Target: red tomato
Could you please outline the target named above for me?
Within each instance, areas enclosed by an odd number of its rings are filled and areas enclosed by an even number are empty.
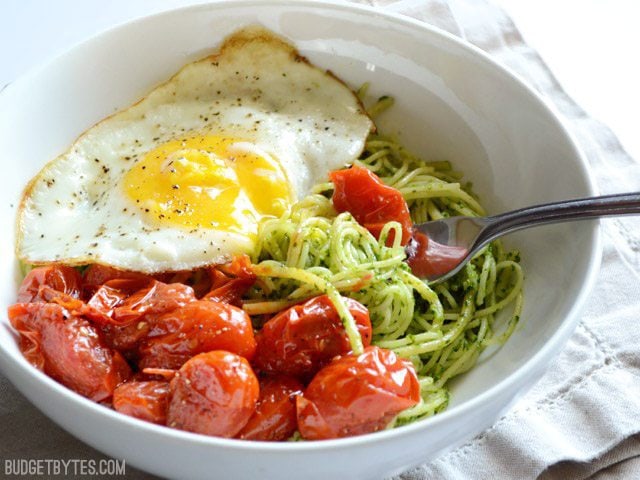
[[[144,282],[149,282],[154,279],[151,276],[141,273],[117,269],[113,267],[96,264],[92,264],[84,271],[83,280],[83,289],[85,294],[85,298],[91,297],[99,287],[109,281],[118,279],[137,280]]]
[[[196,300],[195,296],[191,287],[181,284],[165,284],[154,280],[147,288],[142,289],[127,297],[124,301],[120,302],[121,298],[118,293],[108,292],[114,297],[106,300],[102,298],[98,300],[91,299],[88,303],[101,302],[107,309],[109,302],[113,301],[117,306],[112,309],[110,324],[104,326],[103,331],[107,340],[112,347],[121,350],[132,350],[136,348],[141,340],[147,336],[154,322],[161,316]],[[97,291],[95,295],[99,295],[101,290]],[[111,285],[114,279],[106,284]]]
[[[57,264],[48,266],[35,268],[28,273],[21,285],[18,292],[17,303],[26,303],[43,300],[39,295],[40,287],[45,286],[49,287],[54,290],[68,295],[74,298],[80,298],[81,280],[81,276],[75,268]]]
[[[205,295],[204,299],[212,301],[230,304],[238,307],[242,307],[242,297],[256,281],[252,279],[237,278],[235,279],[231,279],[223,285],[212,290]]]
[[[211,280],[208,268],[199,268],[201,269],[173,272],[168,272],[156,275],[155,276],[156,279],[164,283],[181,283],[190,286],[194,291],[197,298],[202,298],[211,288]]]
[[[218,266],[210,270],[211,286],[211,290],[205,295],[205,299],[231,304],[240,307],[242,303],[241,298],[251,287],[255,283],[256,277],[251,268],[251,260],[246,254],[239,256],[235,256],[230,263]]]
[[[231,262],[224,264],[217,265],[215,269],[229,277],[238,278],[251,278],[255,279],[256,275],[253,273],[251,260],[249,256],[245,254],[237,255],[233,257]]]
[[[239,433],[238,438],[248,440],[273,441],[282,441],[291,437],[297,429],[297,425],[295,401],[296,396],[302,394],[303,386],[299,381],[291,377],[281,376],[277,377],[268,377],[260,380],[260,394],[255,411],[243,429]]]
[[[348,353],[351,349],[346,332],[332,302],[326,295],[314,298],[280,313],[265,323],[257,335],[257,348],[254,364],[258,370],[269,373],[290,375],[304,379],[308,379],[335,356]],[[367,308],[354,300],[346,298],[346,303],[357,324],[364,346],[370,345],[372,329]]]
[[[122,306],[126,299],[137,291],[144,288],[149,284],[148,280],[128,279],[114,279],[106,282],[97,289],[91,298],[87,301],[87,305],[101,312],[105,315],[109,317],[113,316],[116,307]],[[116,323],[114,320],[108,323]]]
[[[335,208],[338,212],[350,212],[358,222],[366,228],[378,239],[384,224],[395,220],[401,224],[403,234],[402,245],[406,244],[411,235],[412,223],[407,203],[399,191],[383,184],[381,180],[371,171],[363,167],[354,166],[349,169],[331,172],[329,176],[334,185],[334,190],[332,201]],[[387,243],[391,245],[393,234],[391,234]]]
[[[201,300],[186,305],[162,316],[151,322],[147,334],[140,344],[139,352],[141,359],[138,365],[142,368],[152,367],[169,369],[178,368],[194,355],[213,350],[225,350],[250,359],[254,356],[256,346],[251,321],[248,315],[242,310],[231,305]]]
[[[71,315],[84,317],[98,325],[103,325],[111,321],[110,317],[102,311],[84,303],[83,301],[66,293],[60,292],[46,285],[41,285],[38,296],[41,301],[58,304],[67,310]]]
[[[358,356],[350,355],[337,358],[319,372],[310,383],[302,396],[297,396],[297,414],[299,431],[305,439],[316,440],[353,436],[381,430],[401,411],[418,403],[420,399],[420,388],[414,368],[410,363],[399,358],[391,351],[372,346],[365,349],[364,353]]]
[[[151,367],[149,368],[145,368],[136,374],[139,376],[138,380],[163,380],[168,382],[173,379],[176,375],[178,371],[176,369],[172,369],[156,368]]]
[[[171,427],[212,436],[233,437],[243,428],[253,414],[259,395],[259,383],[247,360],[237,355],[219,350],[196,355],[183,365],[178,374],[170,383],[170,398],[167,425]]]
[[[196,300],[194,292],[192,288],[186,285],[180,283],[166,284],[154,280],[150,287],[139,290],[129,297],[119,306],[114,310],[113,315],[114,319],[119,323],[132,323],[140,319],[145,315],[166,313],[174,310]]]
[[[232,261],[212,267],[186,271],[170,272],[155,275],[156,279],[165,283],[183,283],[193,288],[198,299],[205,297],[211,300],[241,306],[241,297],[253,284],[256,278],[251,269],[252,264],[250,258],[246,255],[233,256]]]
[[[115,390],[113,394],[113,406],[116,411],[137,418],[154,423],[164,425],[166,424],[168,404],[169,400],[169,383],[165,381],[132,381],[120,385]]]
[[[78,316],[83,316],[98,326],[102,326],[119,323],[111,317],[116,306],[124,302],[125,298],[132,293],[147,284],[147,281],[124,279],[116,279],[109,281],[100,287],[87,303],[78,298],[66,293],[57,290],[47,285],[40,285],[38,295],[38,301],[42,301],[59,304],[66,309],[73,315]]]
[[[415,231],[406,248],[407,256],[407,262],[414,274],[422,279],[434,275],[442,275],[454,269],[464,258],[468,252],[466,248],[462,247],[444,245],[436,242],[428,238],[428,236],[421,232]]]
[[[118,384],[130,377],[131,371],[127,363],[119,353],[108,348],[96,328],[85,319],[71,315],[64,308],[56,304],[31,303],[11,305],[8,312],[11,323],[20,332],[32,332],[28,340],[38,342],[32,346],[30,355],[33,359],[33,351],[38,352],[39,359],[36,363],[50,376],[71,389],[95,401],[101,401],[109,398]]]

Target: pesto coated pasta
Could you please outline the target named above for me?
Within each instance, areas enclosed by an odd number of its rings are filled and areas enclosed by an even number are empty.
[[[321,293],[329,294],[345,326],[354,353],[362,352],[362,343],[353,319],[341,300],[343,295],[357,300],[369,309],[373,330],[373,344],[391,350],[413,363],[419,376],[422,402],[398,415],[392,425],[400,425],[435,414],[448,406],[448,381],[473,367],[482,351],[489,345],[502,343],[511,335],[519,319],[522,306],[523,275],[517,251],[506,251],[500,241],[495,241],[485,247],[456,275],[449,280],[432,286],[413,275],[406,262],[400,225],[396,222],[387,222],[378,240],[348,213],[336,213],[331,202],[332,183],[317,185],[309,196],[298,202],[283,217],[264,221],[260,227],[258,245],[253,259],[260,281],[243,307],[251,315],[274,313]],[[371,135],[357,163],[378,175],[384,183],[399,190],[407,202],[414,224],[456,215],[479,216],[485,213],[468,185],[460,185],[462,175],[452,170],[449,162],[423,162],[393,140],[380,135]],[[384,97],[370,109],[370,113],[379,113],[393,102]],[[496,322],[497,314],[508,307],[509,319]]]

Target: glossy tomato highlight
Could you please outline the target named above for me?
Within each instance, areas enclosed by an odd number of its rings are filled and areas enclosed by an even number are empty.
[[[284,374],[308,380],[325,364],[337,355],[348,353],[351,349],[345,329],[333,304],[327,295],[313,298],[302,304],[292,307],[269,320],[257,334],[257,348],[254,364],[258,370],[272,374]],[[372,329],[368,311],[363,305],[353,299],[345,298],[347,307],[355,319],[364,346],[370,345]]]
[[[259,395],[259,383],[247,360],[235,354],[219,350],[198,355],[192,358],[182,366],[177,375],[170,383],[170,397],[167,425],[171,427],[212,436],[233,437],[237,435],[253,415]]]
[[[121,413],[146,421],[162,425],[166,424],[167,413],[169,398],[169,383],[165,381],[132,381],[120,385],[114,390],[112,403],[115,410]]]
[[[140,341],[138,349],[140,368],[179,368],[190,358],[197,354],[215,350],[225,350],[249,359],[253,358],[256,350],[256,343],[250,318],[243,310],[228,304],[203,300],[199,300],[175,309],[149,322],[147,334]]]
[[[54,264],[49,266],[35,268],[28,273],[22,282],[17,294],[17,303],[26,303],[38,301],[46,301],[41,298],[40,291],[41,287],[45,286],[74,298],[79,298],[81,293],[81,276],[75,268],[58,264]]]
[[[303,396],[297,397],[297,414],[299,431],[304,438],[310,440],[318,440],[351,436],[374,432],[385,428],[398,413],[418,403],[420,399],[420,387],[414,367],[408,362],[397,357],[392,351],[373,346],[365,349],[362,355],[348,355],[336,358],[327,366],[318,372],[306,389]]]
[[[333,205],[338,212],[350,212],[359,224],[365,227],[378,239],[384,225],[391,221],[400,223],[402,230],[402,245],[406,244],[411,236],[412,224],[408,206],[400,191],[384,184],[377,175],[366,168],[356,165],[348,169],[331,172],[329,176],[334,185],[334,192],[332,198]],[[389,246],[393,240],[393,233],[386,241]]]
[[[282,376],[264,378],[260,380],[260,394],[255,411],[243,429],[238,433],[238,438],[246,440],[275,441],[283,441],[291,437],[297,429],[297,422],[295,402],[296,396],[302,394],[304,387],[296,378]]]
[[[98,330],[86,319],[70,315],[61,305],[42,303],[13,304],[9,309],[9,321],[21,333],[23,340],[21,345],[26,358],[50,376],[80,394],[95,401],[102,401],[111,397],[116,386],[131,376],[131,369],[120,353],[107,347]]]

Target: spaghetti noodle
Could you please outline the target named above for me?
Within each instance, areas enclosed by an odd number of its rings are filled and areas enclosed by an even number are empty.
[[[263,221],[260,228],[258,245],[254,256],[255,272],[261,279],[243,306],[250,315],[274,313],[321,293],[329,295],[336,307],[344,324],[354,353],[361,353],[362,345],[354,321],[342,300],[342,295],[356,299],[368,308],[373,326],[373,344],[390,349],[413,363],[419,375],[422,399],[419,404],[401,413],[391,426],[405,424],[434,414],[444,409],[449,402],[449,380],[473,367],[482,351],[488,346],[505,342],[516,327],[522,308],[523,275],[517,251],[507,251],[499,240],[484,247],[454,278],[433,286],[413,275],[405,262],[406,256],[401,243],[402,232],[398,222],[387,222],[378,240],[348,213],[337,214],[330,199],[334,184],[327,183],[316,186],[311,194],[299,202],[282,218]],[[399,190],[407,201],[414,224],[456,215],[479,216],[485,213],[468,184],[460,184],[462,175],[453,170],[449,161],[425,162],[414,156],[394,140],[381,135],[371,135],[357,163],[377,174],[384,183]],[[368,112],[374,116],[394,103],[389,97],[382,97]],[[507,321],[497,321],[498,314],[510,306],[511,312]]]

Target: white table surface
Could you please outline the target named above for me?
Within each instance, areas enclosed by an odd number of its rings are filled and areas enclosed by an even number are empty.
[[[527,42],[539,51],[565,89],[587,112],[610,126],[620,139],[623,145],[634,158],[640,159],[640,137],[637,117],[640,110],[640,1],[634,0],[493,0],[511,15]],[[17,78],[23,73],[88,37],[115,24],[149,13],[198,2],[197,0],[1,0],[0,8],[0,87]]]

